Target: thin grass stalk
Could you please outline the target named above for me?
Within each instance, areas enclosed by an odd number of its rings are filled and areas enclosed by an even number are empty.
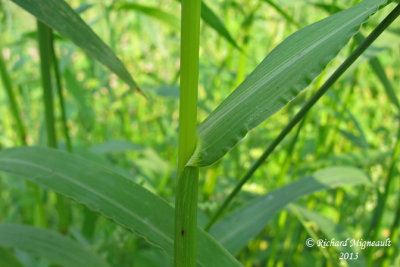
[[[51,29],[39,21],[37,21],[38,37],[39,44],[40,62],[41,77],[43,90],[43,97],[45,112],[45,121],[47,136],[47,143],[49,147],[55,148],[57,147],[55,127],[54,111],[53,98],[51,76],[51,36],[52,34]]]
[[[52,148],[57,148],[57,141],[55,127],[55,122],[52,87],[51,71],[52,55],[51,51],[52,31],[49,27],[37,20],[38,40],[39,44],[40,64],[41,75],[43,91],[43,97],[45,112],[45,121],[47,136],[47,145]],[[57,195],[56,206],[59,219],[59,229],[61,233],[66,233],[69,225],[69,214],[66,200],[62,195]]]
[[[400,125],[399,125],[396,142],[393,152],[390,165],[388,171],[384,191],[380,194],[378,198],[378,202],[375,208],[373,215],[373,219],[369,229],[368,237],[369,236],[368,240],[374,241],[377,240],[380,230],[382,222],[384,211],[387,203],[387,199],[390,191],[392,182],[395,175],[397,161],[399,157],[400,151]],[[374,248],[372,247],[367,251],[368,259],[368,266],[373,266],[373,254]]]
[[[2,79],[3,85],[6,91],[9,101],[11,112],[16,124],[17,131],[19,139],[22,145],[26,145],[26,133],[20,114],[20,110],[13,91],[10,76],[6,67],[5,64],[3,56],[1,46],[0,49],[0,74]]]
[[[57,94],[59,102],[61,115],[61,119],[63,130],[64,137],[66,142],[67,150],[68,152],[72,152],[72,144],[71,140],[67,123],[66,110],[63,92],[62,81],[59,68],[58,60],[54,46],[54,34],[51,34],[51,39],[50,44],[51,54],[56,85],[57,90]]]
[[[205,228],[208,231],[227,207],[235,196],[236,196],[246,182],[251,178],[254,173],[288,134],[301,120],[314,105],[355,61],[384,31],[400,14],[400,3],[370,34],[353,52],[336,70],[321,87],[286,126],[260,157],[251,167],[245,175],[239,182],[230,194],[215,213],[207,224]]]
[[[178,176],[176,192],[175,209],[175,242],[174,246],[175,252],[174,262],[176,267],[197,267],[196,256],[197,211],[198,191],[198,180],[199,172],[198,168],[185,166],[192,154],[196,146],[197,106],[199,59],[199,40],[200,22],[201,0],[183,0],[181,11],[181,59],[180,96],[179,119],[179,136],[178,159]]]

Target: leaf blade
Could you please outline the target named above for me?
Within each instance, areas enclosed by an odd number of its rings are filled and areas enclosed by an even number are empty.
[[[164,11],[157,7],[150,6],[137,4],[135,3],[125,3],[116,7],[117,10],[133,10],[137,11],[154,18],[163,22],[171,26],[176,29],[180,29],[180,20],[175,16],[174,15]]]
[[[311,80],[315,78],[356,32],[361,24],[385,1],[364,0],[363,2],[348,9],[333,15],[321,21],[308,26],[298,31],[290,36],[270,53],[244,82],[226,99],[199,125],[197,133],[199,138],[197,147],[187,165],[200,167],[210,165],[217,161],[235,145],[251,130],[292,100]]]
[[[303,196],[310,194],[317,191],[328,189],[341,185],[348,185],[353,184],[368,183],[369,180],[365,174],[357,169],[348,167],[331,167],[319,171],[310,176],[302,178],[261,197],[257,198],[245,206],[228,215],[221,221],[211,228],[210,233],[218,240],[231,252],[235,253],[249,241],[253,237],[259,233],[266,223],[289,203],[298,199]]]
[[[6,172],[23,177],[69,197],[100,213],[126,228],[138,234],[152,244],[160,247],[173,257],[174,223],[174,210],[167,202],[121,175],[116,173],[105,167],[77,156],[53,149],[38,147],[20,147],[0,151],[0,171]],[[199,265],[206,266],[241,266],[237,260],[209,235],[205,233],[202,229],[198,228],[197,256]]]
[[[203,1],[202,0],[201,7],[201,17],[204,22],[205,22],[219,34],[224,38],[236,48],[240,50],[240,48],[229,32],[226,27],[223,23],[210,7]]]
[[[141,91],[137,84],[133,79],[121,61],[113,52],[96,34],[67,3],[62,0],[42,0],[38,1],[28,0],[11,0],[16,4],[59,33],[66,38],[70,40],[85,51],[88,54],[94,58],[113,72],[132,88]]]

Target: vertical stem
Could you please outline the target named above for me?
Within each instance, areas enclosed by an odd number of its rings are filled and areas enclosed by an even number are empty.
[[[69,134],[69,130],[67,124],[66,111],[64,98],[63,94],[61,77],[59,68],[58,61],[54,46],[54,36],[55,35],[51,34],[50,38],[50,43],[51,55],[53,66],[56,83],[58,97],[61,111],[61,115],[63,130],[64,136],[66,143],[68,152],[72,152],[72,144],[71,139]]]
[[[51,73],[52,53],[52,30],[47,26],[37,20],[37,25],[40,57],[41,73],[43,92],[43,96],[45,111],[45,120],[48,146],[52,148],[57,148],[57,143],[55,127],[54,111],[52,87]],[[68,228],[69,218],[69,212],[66,200],[63,196],[57,194],[56,207],[59,219],[59,229],[61,233],[66,233]]]
[[[8,97],[12,114],[16,123],[19,138],[22,145],[26,145],[26,134],[25,129],[20,116],[19,108],[17,103],[16,98],[12,89],[12,85],[11,80],[5,65],[1,48],[0,50],[0,73],[2,81]]]
[[[175,208],[175,266],[189,267],[196,266],[196,246],[197,216],[198,168],[190,167],[184,167],[195,149],[196,143],[197,107],[199,44],[200,18],[201,0],[182,0],[181,37],[181,68],[180,91],[179,126],[178,174]]]
[[[51,29],[42,23],[37,20],[37,25],[39,44],[41,75],[43,90],[43,96],[45,111],[45,121],[47,133],[47,138],[48,146],[53,148],[57,147],[55,130],[54,113],[53,99],[50,68],[51,64],[50,52],[51,50]]]

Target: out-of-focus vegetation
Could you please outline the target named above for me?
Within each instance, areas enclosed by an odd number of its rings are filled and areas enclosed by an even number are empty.
[[[48,146],[50,137],[46,122],[38,41],[42,35],[37,32],[36,18],[10,1],[0,0],[0,68],[2,79],[0,88],[0,171],[0,201],[0,266],[49,266],[53,263],[66,266],[83,266],[78,257],[82,252],[93,266],[109,265],[114,266],[173,266],[171,254],[146,231],[126,224],[130,215],[129,208],[143,204],[142,209],[146,212],[147,191],[131,197],[127,192],[121,192],[121,203],[104,207],[97,206],[97,199],[70,185],[81,180],[84,187],[97,179],[100,183],[98,191],[90,189],[94,196],[105,199],[114,182],[122,187],[133,188],[132,181],[159,196],[168,203],[174,203],[176,193],[178,141],[180,56],[180,2],[172,0],[126,1],[95,1],[73,0],[67,2],[120,59],[135,80],[109,70],[97,61],[107,60],[91,56],[55,30],[53,34],[54,55],[49,54],[52,97],[46,99],[54,104],[55,148],[75,155],[71,162],[65,154],[41,148],[13,153],[9,148],[20,146]],[[400,130],[400,23],[393,23],[342,76],[316,104],[256,171],[209,231],[244,266],[400,266],[399,222],[400,218],[400,177],[399,172]],[[275,47],[293,33],[332,14],[351,7],[360,1],[219,0],[203,1],[200,31],[198,123],[202,122],[257,66]],[[212,165],[199,169],[198,225],[204,228],[227,196],[275,138],[334,71],[396,5],[389,4],[377,11],[320,74],[292,101],[249,133],[221,160]],[[305,242],[309,237],[317,239],[391,240],[391,246],[362,249],[349,247],[309,248]],[[172,208],[157,198],[165,212],[164,217],[174,221]],[[357,260],[338,260],[343,251],[360,255]],[[57,249],[52,255],[50,248],[58,247],[68,255],[64,257]],[[216,244],[213,240],[198,244],[198,251],[205,244]],[[80,162],[78,156],[95,163]],[[114,171],[109,177],[103,167]],[[10,232],[21,237],[16,242]],[[58,195],[55,191],[63,194],[79,202]],[[125,210],[126,214],[117,213],[117,208]],[[64,186],[69,188],[67,193],[59,189]],[[204,232],[200,240],[209,238]],[[46,186],[40,188],[32,181]],[[56,185],[54,179],[64,181]],[[74,254],[76,261],[67,256]],[[159,220],[161,230],[164,222]]]

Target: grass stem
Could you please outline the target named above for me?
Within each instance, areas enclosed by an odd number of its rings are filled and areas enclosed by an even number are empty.
[[[201,0],[183,0],[181,12],[181,67],[180,90],[179,125],[178,171],[178,175],[175,206],[175,267],[192,267],[197,266],[196,261],[197,206],[198,190],[198,177],[199,173],[198,168],[188,167],[184,167],[190,158],[196,146],[197,108],[198,81],[199,61],[199,42],[200,20]]]
[[[68,152],[72,152],[72,144],[71,140],[67,123],[66,109],[64,100],[62,82],[59,67],[58,60],[54,46],[54,36],[55,35],[51,34],[50,47],[54,73],[56,83],[57,93],[58,98],[60,107],[62,124],[64,137],[66,142],[67,150]]]
[[[51,73],[52,55],[52,30],[47,26],[39,21],[37,21],[39,48],[43,94],[45,113],[45,120],[47,136],[47,145],[52,148],[57,148],[57,140],[56,136],[53,98],[52,85]],[[61,233],[66,233],[69,225],[69,209],[66,198],[60,195],[57,195],[56,206],[59,219],[59,229]]]
[[[22,145],[26,145],[26,131],[21,119],[19,107],[16,100],[12,86],[11,80],[5,64],[2,52],[2,49],[0,49],[0,73],[2,81],[8,97],[11,111],[12,115],[14,118],[19,138]]]
[[[43,90],[43,96],[45,112],[45,120],[47,136],[47,142],[49,147],[57,148],[55,127],[54,110],[51,77],[51,70],[50,72],[51,60],[50,54],[51,48],[51,37],[52,33],[51,29],[39,21],[37,21],[38,36],[39,46],[40,59],[41,75]]]

